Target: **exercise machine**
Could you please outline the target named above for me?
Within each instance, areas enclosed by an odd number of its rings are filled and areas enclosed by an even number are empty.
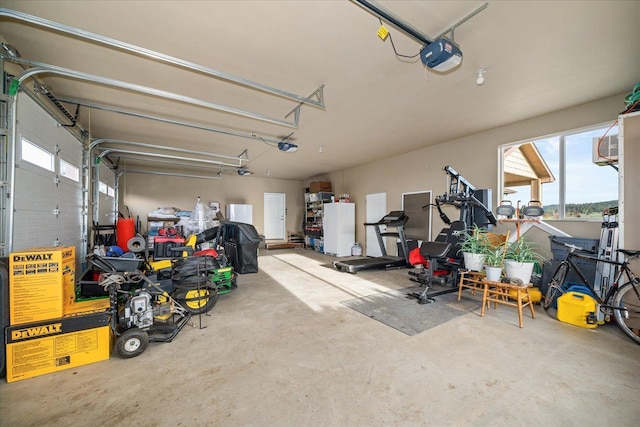
[[[417,271],[409,271],[410,280],[417,282],[424,288],[420,293],[407,293],[408,298],[416,298],[421,305],[436,301],[432,297],[457,291],[458,271],[463,265],[463,261],[459,253],[459,247],[460,233],[464,231],[465,227],[464,223],[460,221],[453,221],[449,227],[443,228],[435,240],[431,242],[423,242],[418,250],[419,258],[415,265],[421,264],[423,268]],[[435,283],[445,288],[429,293]]]
[[[473,225],[490,230],[492,225],[496,225],[497,221],[491,209],[491,189],[477,189],[458,173],[449,166],[445,166],[443,169],[448,175],[449,187],[448,192],[440,196],[436,196],[435,205],[438,210],[440,217],[445,224],[449,225],[452,223],[443,211],[442,206],[447,205],[451,205],[457,208],[460,212],[459,221],[464,223],[466,229],[472,228]],[[426,208],[432,205],[428,205],[422,208]]]
[[[459,249],[458,243],[461,233],[475,225],[482,228],[489,229],[498,222],[491,210],[491,189],[478,190],[450,166],[446,166],[442,169],[448,174],[448,192],[435,198],[435,204],[425,205],[422,209],[428,209],[435,206],[443,222],[450,227],[443,228],[435,240],[431,242],[423,242],[418,250],[422,259],[414,264],[422,264],[423,268],[419,271],[409,271],[410,280],[417,282],[424,288],[422,292],[406,294],[410,298],[416,298],[420,304],[426,304],[434,301],[433,296],[457,291],[458,271],[464,264]],[[452,205],[460,211],[459,221],[451,221],[441,208],[446,205]],[[428,293],[434,284],[446,287],[436,292]]]
[[[373,223],[366,223],[363,225],[374,227],[378,242],[381,249],[382,256],[378,257],[366,257],[340,261],[334,261],[332,266],[339,271],[345,271],[354,274],[362,270],[387,269],[409,267],[409,253],[404,228],[409,218],[404,211],[392,211],[377,222]],[[397,256],[388,255],[384,243],[383,237],[397,237],[402,253]],[[386,227],[385,231],[380,230],[382,226]],[[389,231],[388,228],[395,228],[395,231]]]

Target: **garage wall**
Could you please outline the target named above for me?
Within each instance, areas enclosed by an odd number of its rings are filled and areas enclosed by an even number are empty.
[[[321,179],[331,181],[336,194],[349,193],[356,206],[356,240],[362,243],[365,238],[365,194],[377,192],[387,192],[387,210],[401,209],[402,193],[429,190],[433,191],[434,196],[444,194],[447,190],[447,176],[442,169],[448,164],[477,188],[491,188],[495,208],[498,180],[498,147],[503,144],[609,121],[613,122],[624,108],[625,93],[583,105],[527,120],[408,153],[335,173],[312,178],[309,182]],[[574,236],[600,238],[600,222],[549,221],[550,224]],[[436,214],[432,228],[432,234],[437,232],[444,226]],[[453,207],[447,207],[449,218],[457,218],[458,212]],[[542,247],[548,246],[548,239],[545,235],[531,240],[539,240]],[[506,230],[505,226],[495,228],[499,232]]]
[[[121,185],[123,201],[132,209],[134,215],[140,215],[143,220],[148,212],[160,206],[175,206],[191,211],[199,194],[204,201],[221,201],[223,211],[226,203],[245,203],[254,205],[254,224],[261,234],[263,230],[263,192],[283,192],[287,194],[287,230],[300,230],[302,221],[303,207],[302,195],[304,190],[312,181],[331,181],[335,194],[348,193],[356,206],[356,240],[363,243],[365,239],[365,194],[370,193],[387,192],[387,210],[401,209],[402,193],[432,190],[435,196],[447,191],[447,177],[442,168],[448,164],[477,188],[491,188],[493,192],[493,204],[495,208],[498,179],[498,147],[503,144],[549,134],[615,120],[624,107],[623,100],[625,93],[551,114],[538,117],[382,160],[337,172],[313,177],[302,182],[248,177],[225,176],[222,181],[161,177],[137,174],[123,178]],[[597,239],[600,234],[600,222],[558,221],[548,221],[552,225],[572,235]],[[542,234],[531,238],[543,247],[548,246],[547,236]],[[435,215],[432,234],[437,232],[444,226]],[[457,211],[451,207],[447,207],[450,218],[457,218]],[[498,226],[495,231],[504,232],[508,226]]]
[[[263,235],[264,227],[264,192],[286,193],[286,231],[301,231],[304,211],[304,189],[300,181],[255,178],[250,176],[224,175],[222,180],[218,180],[172,177],[143,174],[132,174],[121,177],[120,182],[120,191],[121,209],[125,203],[129,206],[133,217],[139,215],[144,227],[146,224],[146,217],[148,213],[160,207],[176,207],[186,211],[193,211],[198,195],[205,204],[212,201],[220,202],[221,213],[225,214],[227,204],[249,204],[253,206],[253,224],[259,233]]]

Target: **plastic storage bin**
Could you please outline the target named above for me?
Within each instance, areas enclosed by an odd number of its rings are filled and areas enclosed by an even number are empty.
[[[564,243],[571,244],[592,251],[597,255],[599,244],[599,239],[583,238],[574,237],[556,236],[549,236],[550,242],[550,248],[553,254],[553,260],[564,260],[569,252],[569,248],[566,247],[553,241],[554,240]]]
[[[565,243],[575,245],[596,252],[593,254],[589,254],[581,251],[582,254],[593,256],[597,256],[599,245],[599,240],[595,239],[557,236],[549,236],[550,240],[550,247],[553,254],[554,261],[560,261],[565,259],[569,252],[569,248],[555,242],[552,239]],[[592,283],[595,281],[596,269],[596,263],[595,261],[573,258],[573,262],[577,265],[584,274],[588,281]],[[577,275],[575,272],[571,271],[567,277],[566,280],[570,282],[578,282],[579,280]]]

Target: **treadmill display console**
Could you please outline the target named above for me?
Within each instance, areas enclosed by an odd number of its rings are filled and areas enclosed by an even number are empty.
[[[408,216],[406,215],[404,211],[391,211],[391,212],[384,216],[379,222],[381,224],[386,224],[392,222],[400,221],[404,221],[408,220]]]

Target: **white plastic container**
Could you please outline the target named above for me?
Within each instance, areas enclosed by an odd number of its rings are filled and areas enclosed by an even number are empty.
[[[355,242],[351,248],[351,255],[354,256],[361,256],[362,254],[362,248],[358,242]]]

